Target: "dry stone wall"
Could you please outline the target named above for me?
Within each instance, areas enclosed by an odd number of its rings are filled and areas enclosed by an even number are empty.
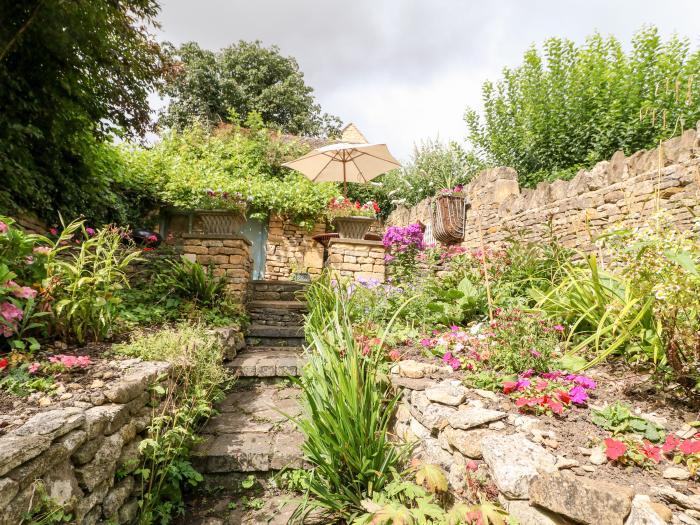
[[[205,265],[214,265],[214,276],[225,276],[229,291],[245,302],[251,277],[252,267],[252,260],[250,252],[250,242],[245,238],[233,235],[195,234],[183,234],[182,254],[192,261]]]
[[[16,525],[22,521],[22,514],[32,508],[32,502],[36,503],[35,489],[37,480],[42,482],[49,496],[58,503],[67,505],[79,525],[108,522],[121,524],[133,522],[137,512],[137,484],[132,474],[139,464],[138,444],[145,437],[144,432],[151,420],[152,409],[148,404],[150,400],[149,387],[169,372],[170,364],[162,362],[135,362],[118,382],[106,387],[101,404],[76,402],[76,406],[38,412],[18,428],[0,438],[0,525]]]
[[[599,162],[589,171],[581,171],[570,181],[557,180],[551,183],[540,183],[535,190],[519,188],[517,171],[510,168],[495,168],[484,171],[465,188],[471,207],[467,215],[466,233],[463,245],[470,248],[480,247],[480,230],[486,243],[501,243],[513,234],[534,242],[547,238],[550,223],[554,233],[565,246],[588,251],[595,249],[593,239],[610,227],[623,223],[630,226],[639,226],[658,209],[666,210],[674,222],[683,228],[691,227],[694,214],[700,214],[700,124],[698,129],[691,129],[650,151],[641,150],[628,157],[619,151],[608,161]],[[403,226],[416,221],[431,224],[430,200],[426,200],[409,209],[403,208],[395,210],[390,216],[386,224]]]
[[[383,283],[385,279],[385,249],[381,241],[373,241],[349,239],[332,239],[329,244],[329,254],[328,258],[329,266],[334,269],[342,276],[357,279],[375,279]]]
[[[517,522],[524,525],[664,525],[668,523],[697,523],[694,516],[700,516],[700,496],[682,494],[683,483],[675,485],[667,480],[668,484],[649,483],[641,487],[602,479],[592,455],[587,463],[582,463],[560,450],[559,437],[548,424],[547,417],[539,418],[512,412],[503,397],[493,392],[467,388],[450,368],[411,360],[398,362],[392,370],[392,383],[403,390],[394,425],[394,432],[400,439],[414,444],[413,455],[422,461],[440,466],[447,475],[451,493],[461,498],[473,496],[470,479],[481,479],[484,487],[494,487],[494,495]]]
[[[326,225],[322,223],[316,224],[311,231],[280,217],[270,217],[268,230],[265,276],[265,280],[287,280],[291,277],[292,266],[305,267],[310,275],[318,275],[322,272],[324,250],[322,245],[313,240],[312,237],[326,232]]]

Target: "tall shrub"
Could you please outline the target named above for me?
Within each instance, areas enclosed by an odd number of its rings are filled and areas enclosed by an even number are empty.
[[[546,40],[541,51],[533,46],[524,55],[522,64],[514,68],[505,68],[501,80],[485,82],[482,89],[484,105],[483,118],[471,108],[465,114],[470,140],[481,157],[488,163],[515,167],[519,171],[521,184],[532,187],[539,181],[574,174],[577,169],[608,158],[619,148],[628,154],[640,149],[654,147],[659,142],[695,125],[700,118],[698,95],[700,88],[700,49],[691,50],[690,40],[674,36],[664,42],[655,27],[647,27],[634,34],[629,53],[616,38],[595,33],[579,46],[567,39],[553,38]]]

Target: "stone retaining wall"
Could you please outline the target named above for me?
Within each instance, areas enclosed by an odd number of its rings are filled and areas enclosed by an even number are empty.
[[[383,283],[385,279],[385,249],[381,241],[373,241],[349,239],[331,239],[329,243],[329,251],[328,262],[330,267],[334,269],[342,276],[354,279],[376,279]]]
[[[312,237],[326,232],[326,226],[322,223],[315,224],[311,231],[280,217],[270,217],[266,250],[265,280],[290,280],[292,266],[295,262],[298,267],[305,267],[310,275],[319,275],[323,267],[323,246],[312,239]]]
[[[676,224],[683,228],[692,225],[693,215],[700,215],[700,132],[691,128],[680,136],[664,142],[659,148],[649,151],[641,150],[628,157],[619,151],[608,161],[599,162],[589,171],[581,171],[571,180],[540,183],[535,190],[519,188],[517,171],[510,168],[494,168],[483,172],[464,188],[472,206],[468,213],[464,246],[477,249],[480,245],[480,229],[483,234],[485,243],[500,243],[516,233],[527,240],[536,242],[547,238],[550,223],[554,233],[565,246],[591,252],[594,248],[593,238],[609,227],[623,222],[631,226],[639,226],[658,209],[666,209]],[[428,224],[432,221],[429,199],[409,209],[403,208],[395,210],[387,220],[387,225],[404,225],[418,221]]]
[[[228,286],[229,292],[237,296],[243,303],[246,299],[253,265],[250,250],[251,243],[245,238],[234,235],[219,235],[203,234],[183,234],[183,240],[182,251],[183,255],[192,261],[206,266],[210,264],[214,265],[214,276],[225,276]]]
[[[162,362],[135,362],[119,382],[106,387],[102,404],[78,403],[74,406],[39,412],[18,428],[0,438],[0,525],[16,525],[21,522],[23,513],[29,511],[37,502],[35,494],[36,480],[43,482],[49,496],[59,504],[66,504],[79,525],[107,522],[121,524],[133,522],[138,510],[136,497],[139,487],[131,474],[139,465],[138,446],[152,417],[149,387],[168,374],[170,364]]]
[[[700,516],[700,496],[685,495],[671,485],[646,487],[646,493],[612,482],[596,478],[596,467],[557,453],[558,438],[543,419],[507,412],[502,405],[502,397],[492,392],[465,388],[448,367],[443,370],[435,365],[408,360],[399,362],[392,370],[392,382],[403,389],[403,397],[398,409],[394,429],[398,437],[417,444],[413,454],[424,462],[439,465],[447,474],[451,492],[460,497],[468,490],[468,471],[475,471],[478,478],[492,480],[498,492],[499,501],[521,525],[558,525],[576,523],[587,525],[661,525],[668,523],[696,523],[694,516]]]

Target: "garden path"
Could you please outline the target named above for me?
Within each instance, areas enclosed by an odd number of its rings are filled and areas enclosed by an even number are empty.
[[[214,525],[253,523],[285,523],[296,505],[275,488],[270,478],[283,468],[302,468],[302,436],[288,417],[300,414],[299,391],[289,380],[289,376],[299,376],[302,367],[303,318],[307,306],[297,298],[302,285],[290,282],[254,281],[252,287],[252,300],[248,305],[251,323],[246,336],[247,346],[228,365],[238,378],[233,389],[218,407],[219,415],[211,418],[202,431],[204,441],[193,453],[193,464],[205,477],[204,488],[188,502],[187,524]],[[246,489],[253,479],[253,486]]]

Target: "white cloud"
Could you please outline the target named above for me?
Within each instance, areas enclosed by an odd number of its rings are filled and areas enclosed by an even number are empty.
[[[497,79],[503,66],[517,66],[524,51],[531,45],[552,36],[567,37],[579,42],[596,30],[626,41],[644,24],[656,24],[665,36],[677,31],[699,45],[700,2],[696,0],[616,0],[504,0],[489,3],[464,0],[356,0],[352,3],[333,0],[234,0],[162,0],[162,38],[178,43],[193,39],[209,49],[218,49],[236,41],[260,39],[265,45],[278,44],[284,54],[295,56],[325,111],[339,115],[345,122],[354,121],[370,140],[386,142],[397,156],[405,158],[410,154],[413,143],[428,137],[462,140],[467,132],[462,117],[467,106],[479,108],[481,104],[481,85],[485,79]]]

